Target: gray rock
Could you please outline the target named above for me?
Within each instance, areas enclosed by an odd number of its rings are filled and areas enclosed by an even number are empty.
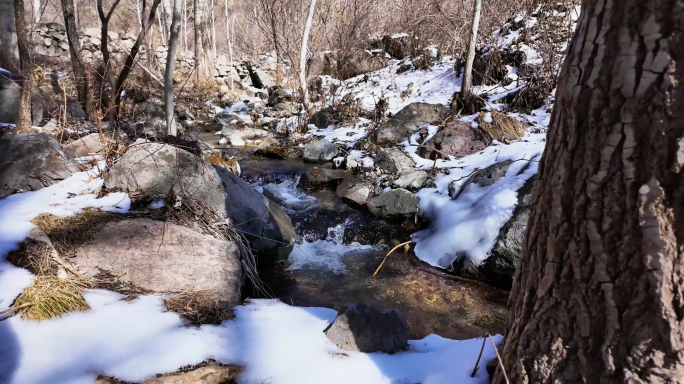
[[[365,205],[371,193],[374,189],[373,185],[368,181],[363,180],[355,176],[348,176],[339,184],[336,190],[336,194],[343,199],[349,200],[359,205]]]
[[[1,76],[0,77],[0,123],[16,124],[18,119],[19,103],[21,95],[21,87],[16,83]],[[33,93],[31,97],[32,107],[32,125],[38,126],[42,119],[43,115],[43,101],[38,93]]]
[[[405,317],[399,310],[393,309],[381,312],[364,304],[352,304],[345,307],[339,312],[334,322],[324,331],[327,337],[341,349],[366,353],[381,352],[390,354],[407,349],[410,330]]]
[[[388,173],[397,174],[405,170],[413,169],[415,165],[414,161],[406,155],[399,149],[395,147],[389,148],[378,148],[376,158],[376,165],[381,169]]]
[[[349,173],[345,170],[339,169],[333,169],[316,167],[308,170],[301,176],[300,183],[299,185],[303,188],[308,189],[335,188]]]
[[[411,170],[406,170],[401,173],[398,179],[394,180],[394,186],[400,188],[412,190],[417,190],[423,187],[428,178],[428,172],[418,169],[413,169]]]
[[[64,153],[71,158],[77,158],[91,155],[92,154],[99,153],[104,147],[100,139],[99,133],[93,133],[89,135],[84,136],[79,139],[75,140],[68,144],[63,147]]]
[[[67,100],[67,111],[68,117],[72,119],[85,120],[87,117],[87,115],[81,104],[76,100]]]
[[[172,189],[176,195],[203,201],[218,214],[229,218],[235,223],[241,223],[240,229],[247,235],[253,248],[257,251],[278,258],[286,258],[292,249],[295,235],[291,220],[277,204],[271,202],[243,180],[220,167],[213,166],[191,153],[170,145],[155,143],[146,143],[132,146],[112,168],[105,177],[105,188],[126,191],[157,198],[166,196]]]
[[[308,124],[310,125],[314,125],[318,128],[323,129],[329,126],[334,124],[333,111],[327,108],[321,110],[317,112],[309,119]]]
[[[445,156],[452,156],[456,158],[460,158],[480,151],[486,148],[492,142],[478,129],[474,129],[469,125],[458,122],[454,122],[445,128],[441,129],[420,148],[418,153],[422,157],[429,159],[433,159],[444,158]]]
[[[99,38],[101,35],[101,30],[97,28],[85,28],[84,30],[84,34],[85,36]]]
[[[373,136],[374,142],[378,145],[389,145],[398,143],[412,134],[419,130],[420,127],[427,124],[441,124],[451,112],[448,107],[440,104],[414,103],[405,107],[389,120],[378,127]]]
[[[495,284],[509,289],[512,285],[516,269],[519,267],[522,256],[523,242],[525,237],[527,225],[533,208],[536,178],[536,176],[532,176],[523,186],[518,192],[518,203],[515,208],[511,217],[501,229],[495,244],[490,253],[490,256],[480,265],[479,269],[483,276]]]
[[[240,302],[241,290],[244,280],[240,256],[236,245],[230,242],[195,232],[190,229],[170,223],[145,219],[127,219],[107,223],[96,233],[92,239],[77,249],[74,258],[70,259],[86,277],[96,277],[102,270],[118,277],[119,281],[131,284],[140,289],[158,294],[194,291],[203,291],[220,307],[228,309]]]
[[[337,153],[337,149],[333,143],[325,139],[314,142],[311,142],[305,146],[303,157],[306,162],[318,163],[331,161],[335,157]]]
[[[482,188],[490,186],[505,176],[508,169],[512,163],[509,159],[492,165],[486,168],[480,169],[476,171],[470,176],[466,182],[462,184],[459,188],[455,188],[457,182],[452,182],[448,187],[449,194],[452,199],[457,199],[470,184],[475,184]]]
[[[419,213],[418,206],[420,199],[414,194],[404,189],[392,189],[368,200],[367,204],[371,213],[376,217],[392,219],[412,219]]]
[[[32,134],[26,134],[12,135],[8,134],[0,138],[0,199],[15,193],[38,190],[59,182],[71,176],[73,172],[77,172],[78,168],[73,164],[61,150],[58,141],[46,133]]]

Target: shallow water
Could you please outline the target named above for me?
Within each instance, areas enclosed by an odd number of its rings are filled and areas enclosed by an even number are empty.
[[[503,333],[505,322],[507,293],[478,283],[464,281],[428,266],[417,259],[411,251],[394,251],[375,279],[371,276],[389,250],[389,245],[407,241],[416,229],[412,223],[390,223],[374,218],[364,207],[354,207],[341,200],[332,190],[304,191],[297,186],[300,174],[313,165],[296,160],[280,160],[249,158],[240,162],[244,177],[269,198],[279,203],[291,217],[297,234],[300,238],[288,261],[264,268],[260,272],[262,279],[270,288],[275,296],[284,302],[299,306],[319,306],[340,309],[345,305],[362,302],[380,309],[398,308],[404,312],[410,325],[412,338],[421,338],[432,333],[452,339],[467,339],[481,336],[485,333]]]

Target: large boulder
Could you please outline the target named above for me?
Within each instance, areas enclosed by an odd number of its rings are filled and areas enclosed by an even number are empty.
[[[397,174],[403,171],[413,169],[415,165],[414,161],[405,154],[399,149],[395,147],[388,148],[378,148],[376,156],[376,163],[379,168],[388,173]]]
[[[243,180],[220,167],[212,165],[191,153],[171,145],[155,143],[145,143],[132,146],[112,168],[105,177],[105,187],[109,189],[122,190],[134,195],[142,195],[154,198],[164,197],[171,191],[180,196],[202,201],[210,207],[218,214],[231,219],[248,238],[253,249],[260,253],[264,253],[279,258],[286,258],[293,247],[295,235],[290,219],[278,205],[270,201]]]
[[[490,256],[480,265],[479,269],[483,276],[497,285],[510,289],[516,270],[520,264],[522,255],[523,241],[525,237],[527,225],[529,219],[532,211],[535,190],[536,176],[532,176],[523,186],[518,192],[518,203],[515,208],[511,217],[501,229],[495,244],[490,253]]]
[[[381,352],[390,354],[407,349],[410,329],[405,317],[400,311],[395,309],[381,311],[361,303],[348,305],[341,310],[332,324],[324,330],[327,337],[341,349],[366,353]]]
[[[480,151],[486,148],[492,141],[478,129],[474,129],[470,125],[457,122],[455,122],[442,129],[441,129],[420,148],[418,153],[422,157],[433,160],[447,156],[452,156],[456,158],[460,158]]]
[[[364,180],[356,176],[348,176],[337,186],[336,193],[340,198],[351,201],[356,204],[365,206],[367,201],[374,189],[373,185],[370,181]]]
[[[120,282],[132,285],[144,291],[160,294],[185,292],[190,291],[203,292],[220,307],[228,309],[239,303],[244,279],[239,251],[235,244],[193,231],[185,227],[166,222],[143,219],[127,219],[107,223],[91,239],[76,250],[74,258],[70,259],[86,277],[94,277],[103,272],[116,276]]]
[[[505,176],[512,162],[511,160],[507,160],[492,165],[488,167],[474,171],[465,183],[461,184],[458,188],[454,187],[458,184],[458,181],[454,181],[449,185],[448,190],[449,194],[452,199],[457,199],[470,184],[475,184],[481,188],[485,188],[491,186]]]
[[[92,134],[79,138],[64,146],[63,149],[64,153],[71,158],[76,158],[83,157],[98,153],[104,149],[104,144],[101,142],[99,133],[92,133]]]
[[[376,144],[384,146],[398,143],[412,134],[419,130],[421,126],[428,124],[440,124],[447,118],[451,111],[447,106],[440,104],[414,103],[405,107],[389,120],[378,127],[374,134],[373,138]]]
[[[16,135],[10,134],[0,137],[0,199],[15,193],[38,190],[59,182],[71,176],[73,172],[77,172],[78,168],[67,157],[61,150],[58,141],[46,133],[32,134],[25,133]]]
[[[313,142],[306,145],[304,151],[303,158],[305,162],[319,163],[331,161],[336,155],[338,151],[334,144],[328,140],[325,139]]]
[[[300,182],[300,186],[306,189],[334,188],[349,174],[346,170],[340,169],[333,169],[317,167],[307,170],[301,177]]]
[[[313,125],[321,129],[327,128],[328,126],[333,125],[335,121],[334,117],[335,111],[331,108],[325,108],[315,113],[308,121],[308,125]]]
[[[367,204],[370,211],[374,216],[389,219],[412,219],[419,213],[418,204],[420,200],[416,195],[405,189],[400,188],[385,192],[368,200]]]

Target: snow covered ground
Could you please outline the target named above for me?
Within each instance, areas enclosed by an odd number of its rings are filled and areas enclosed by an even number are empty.
[[[254,300],[235,308],[236,318],[218,326],[184,327],[179,315],[165,311],[162,296],[142,296],[132,301],[122,301],[120,294],[102,290],[89,290],[85,297],[92,310],[72,313],[42,322],[26,321],[16,316],[0,322],[0,383],[93,383],[100,374],[138,383],[159,373],[174,372],[182,366],[196,364],[211,358],[220,362],[243,365],[247,369],[237,378],[240,383],[280,383],[284,384],[323,383],[423,383],[427,384],[456,383],[476,384],[489,382],[483,366],[474,378],[469,377],[483,340],[451,341],[435,335],[410,342],[410,350],[392,355],[343,351],[328,340],[323,331],[336,317],[333,309],[293,307],[275,300]],[[125,193],[114,193],[99,199],[95,193],[104,181],[93,171],[78,173],[62,182],[38,191],[16,194],[0,201],[0,311],[8,308],[19,293],[32,282],[33,274],[4,262],[4,257],[35,230],[30,220],[44,212],[62,216],[74,215],[86,207],[96,207],[115,212],[127,212],[131,201]],[[493,348],[487,342],[481,365],[495,357]],[[501,336],[494,338],[499,344]]]

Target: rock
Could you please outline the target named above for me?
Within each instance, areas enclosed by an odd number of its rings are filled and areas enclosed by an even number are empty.
[[[255,89],[254,92],[255,96],[261,99],[262,100],[268,100],[269,96],[268,91],[265,89]]]
[[[428,172],[418,169],[414,169],[412,170],[406,170],[400,174],[399,178],[394,181],[394,186],[400,188],[412,190],[417,190],[423,187],[426,182],[428,178]]]
[[[280,86],[273,86],[268,89],[269,91],[268,106],[275,107],[279,104],[286,102],[292,101],[292,95]]]
[[[262,129],[248,127],[239,129],[234,126],[230,127],[224,126],[221,132],[221,134],[226,140],[229,143],[233,146],[244,146],[250,144],[258,145],[260,146],[272,142],[273,134],[272,132]]]
[[[407,349],[410,329],[404,315],[396,309],[387,310],[382,312],[372,307],[360,303],[345,306],[338,314],[334,322],[324,331],[327,337],[341,349],[366,353],[380,352],[385,353],[393,353]]]
[[[399,149],[395,147],[389,148],[378,148],[376,158],[376,163],[379,168],[389,173],[396,174],[408,169],[413,169],[415,165],[414,161],[406,155]]]
[[[118,277],[119,281],[156,294],[177,293],[192,291],[206,292],[212,301],[222,308],[229,309],[240,302],[241,290],[244,280],[240,254],[236,245],[231,242],[215,238],[172,223],[140,218],[108,222],[87,242],[76,250],[74,258],[70,259],[84,276],[94,278],[103,271]]]
[[[53,46],[52,45],[52,39],[48,38],[46,38],[43,40],[43,44],[47,47]]]
[[[17,83],[0,76],[0,123],[16,124],[18,119],[19,104],[21,93],[21,88]],[[33,93],[31,97],[32,109],[32,125],[38,126],[42,119],[43,115],[43,101],[38,93]]]
[[[371,213],[376,217],[394,219],[412,219],[419,213],[418,206],[420,199],[415,195],[405,189],[392,189],[368,200],[367,204]]]
[[[471,175],[466,182],[461,185],[458,189],[455,188],[456,182],[452,182],[448,187],[449,194],[452,199],[457,199],[470,184],[475,184],[482,188],[485,188],[495,183],[503,177],[512,163],[513,161],[507,160],[476,171]]]
[[[47,34],[47,36],[60,42],[66,40],[66,36],[64,34],[57,32],[51,32]]]
[[[101,36],[101,32],[100,29],[96,28],[85,28],[84,31],[84,35],[90,37],[98,38]]]
[[[25,133],[20,135],[6,134],[0,138],[0,199],[4,198],[15,193],[38,190],[59,182],[71,176],[73,172],[77,172],[78,168],[67,157],[61,150],[58,141],[46,133],[32,134]]]
[[[243,367],[233,366],[226,366],[213,365],[206,366],[187,372],[172,374],[146,380],[142,384],[223,384],[235,382],[237,375],[243,371]]]
[[[224,84],[225,85],[221,85],[219,89],[219,95],[222,96],[229,93],[230,91],[230,90],[229,86]]]
[[[492,111],[490,122],[486,121],[486,113],[480,113],[478,120],[479,128],[490,140],[496,140],[505,143],[521,138],[525,133],[525,124],[518,120],[498,111]]]
[[[378,127],[373,136],[375,144],[385,146],[386,145],[399,143],[405,138],[418,131],[421,126],[428,124],[441,124],[451,112],[448,107],[440,104],[414,103],[405,107],[389,120]]]
[[[501,229],[489,257],[478,267],[483,276],[497,285],[507,289],[511,288],[516,270],[520,264],[522,256],[523,241],[525,237],[527,224],[533,208],[536,176],[532,176],[523,186],[518,192],[518,202],[513,212],[512,216]]]
[[[329,126],[334,124],[334,110],[331,108],[326,108],[317,112],[309,119],[308,124],[310,125],[314,125],[318,128],[323,129]]]
[[[108,34],[107,35],[108,39],[114,41],[119,40],[119,34],[116,32],[110,31],[106,33]]]
[[[248,66],[249,75],[251,80],[252,85],[256,88],[268,88],[275,85],[270,75],[269,75],[264,71],[258,68],[252,66]]]
[[[446,127],[441,129],[420,148],[418,153],[421,157],[434,160],[440,158],[444,158],[444,155],[460,158],[480,151],[486,148],[491,142],[480,130],[471,128],[470,125],[457,122],[453,122]]]
[[[67,100],[67,113],[69,118],[74,119],[83,120],[87,119],[87,114],[78,100]]]
[[[341,156],[333,158],[332,162],[333,164],[333,168],[346,168],[346,159],[344,156]]]
[[[267,146],[265,147],[261,147],[257,149],[254,153],[254,155],[259,156],[270,158],[282,159],[286,159],[290,158],[294,155],[296,155],[295,151],[291,148],[287,147]]]
[[[335,157],[337,153],[337,149],[333,143],[325,139],[313,142],[311,142],[305,146],[303,157],[305,162],[319,163],[331,161]]]
[[[190,121],[195,120],[195,118],[189,110],[189,109],[183,106],[178,106],[177,108],[177,112],[181,120],[186,120]]]
[[[316,167],[306,171],[301,177],[300,182],[300,187],[308,189],[335,188],[349,173],[345,170]]]
[[[71,158],[76,158],[88,156],[92,154],[99,153],[104,147],[100,139],[99,133],[93,133],[91,134],[77,139],[66,145],[63,148],[64,153]]]
[[[411,47],[412,39],[410,35],[404,34],[390,36],[388,35],[382,37],[382,42],[385,53],[386,52],[394,59],[402,60],[407,57],[411,55]]]
[[[280,207],[264,198],[261,194],[243,180],[222,168],[213,166],[191,153],[170,145],[155,143],[147,143],[132,146],[111,169],[105,177],[105,187],[109,189],[121,190],[154,198],[164,197],[172,189],[176,195],[203,201],[218,214],[229,218],[235,223],[243,223],[240,227],[247,235],[253,248],[258,252],[281,259],[287,257],[292,249],[295,236],[291,221]]]
[[[355,176],[348,176],[337,186],[336,193],[340,198],[348,200],[360,205],[365,205],[372,192],[374,189],[373,185],[368,181],[363,180]]]

